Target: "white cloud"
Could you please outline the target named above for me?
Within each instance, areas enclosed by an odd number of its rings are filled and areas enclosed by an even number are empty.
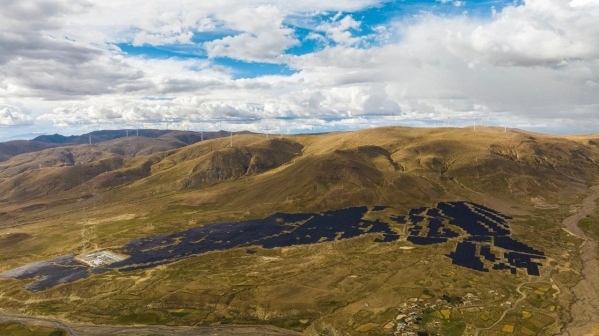
[[[474,64],[485,62],[505,66],[562,66],[574,61],[596,59],[599,55],[599,27],[596,23],[599,16],[599,3],[581,2],[574,4],[564,0],[527,0],[524,6],[507,6],[501,13],[497,13],[493,21],[488,23],[478,23],[463,19],[456,24],[456,19],[442,20],[433,17],[428,20],[430,31],[445,35],[445,44],[456,54],[467,59]]]
[[[2,68],[0,80],[0,96],[13,97],[38,97],[46,99],[62,99],[70,97],[137,91],[147,87],[143,77],[143,71],[131,68],[121,56],[112,54],[99,46],[70,41],[64,37],[64,18],[79,15],[92,8],[88,2],[75,0],[44,0],[31,3],[17,1],[1,0],[0,16],[3,26],[0,32],[0,64]]]
[[[32,122],[36,115],[44,114],[38,120],[71,127],[90,125],[105,127],[112,125],[171,123],[191,124],[221,122],[231,126],[257,130],[261,127],[303,129],[323,129],[327,124],[340,127],[370,124],[375,120],[420,125],[430,121],[447,119],[471,123],[475,117],[491,118],[496,121],[508,119],[515,125],[543,125],[547,127],[599,127],[599,26],[599,4],[588,0],[527,0],[524,4],[507,6],[486,19],[456,16],[421,15],[373,27],[379,47],[366,46],[362,38],[351,33],[362,29],[362,23],[349,15],[340,13],[332,20],[319,25],[305,38],[335,45],[302,56],[282,55],[286,49],[298,43],[295,31],[286,25],[289,15],[361,8],[376,2],[354,0],[335,3],[318,1],[290,2],[179,1],[175,3],[155,0],[119,2],[110,0],[99,2],[41,0],[29,8],[22,2],[0,0],[3,28],[0,32],[0,96],[44,102],[45,111],[2,110],[4,116],[16,124]],[[207,60],[175,58],[153,59],[124,54],[111,43],[123,42],[144,45],[186,44],[193,49],[193,34],[205,31],[227,32],[233,34],[204,44],[211,57],[225,56],[248,61],[286,63],[299,72],[290,76],[266,76],[250,79],[232,79],[232,70]],[[448,5],[464,5],[463,1],[439,0]],[[173,100],[148,100],[141,97],[167,97]]]
[[[212,18],[206,13],[201,11],[173,11],[167,10],[144,18],[137,27],[142,30],[135,34],[132,43],[134,46],[147,45],[166,45],[178,43],[179,44],[187,44],[192,43],[194,32],[200,32],[212,30],[216,28],[216,24]]]
[[[256,8],[243,8],[232,13],[220,16],[219,18],[226,22],[228,27],[235,30],[242,31],[240,35],[229,36],[216,40],[205,43],[204,45],[210,57],[220,57],[225,56],[237,59],[253,61],[273,61],[284,51],[290,47],[299,43],[299,41],[293,37],[294,30],[284,26],[283,21],[285,14],[275,6],[261,6]]]
[[[157,45],[180,44],[190,44],[193,37],[193,32],[189,31],[179,33],[175,33],[165,34],[149,33],[144,31],[137,34],[134,39],[132,44],[135,46],[148,45]]]
[[[267,94],[252,97],[247,91],[235,99],[225,96],[227,92],[215,93],[213,97],[182,97],[167,101],[120,99],[116,101],[95,100],[56,108],[51,112],[40,116],[39,120],[53,121],[57,126],[94,124],[127,123],[158,123],[171,121],[192,123],[218,121],[233,123],[243,122],[248,123],[266,119],[270,120],[283,118],[292,119],[299,118],[334,119],[378,116],[383,115],[401,115],[401,108],[397,103],[389,99],[383,87],[373,86],[354,86],[345,88],[333,88],[326,90],[305,89],[281,95]],[[219,99],[214,99],[220,95]]]
[[[318,26],[316,29],[325,32],[328,38],[329,38],[337,44],[344,46],[350,46],[355,44],[361,41],[361,38],[353,36],[352,32],[349,30],[357,30],[360,28],[361,22],[355,20],[349,15],[344,16],[342,19],[339,19],[341,15],[339,12],[338,15],[334,16],[330,22],[326,22]]]
[[[32,123],[33,118],[28,115],[21,107],[15,105],[11,105],[0,100],[0,126],[20,126],[33,124]]]

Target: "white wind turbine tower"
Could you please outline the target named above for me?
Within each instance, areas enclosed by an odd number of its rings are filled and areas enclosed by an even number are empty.
[[[87,135],[89,136],[89,145],[92,145],[92,141],[91,134]]]
[[[233,133],[231,130],[230,135],[230,146],[232,149],[233,145]]]
[[[267,126],[261,130],[265,131],[266,135],[266,139],[268,140],[269,139],[269,135],[268,131],[271,130],[267,127],[269,126]]]

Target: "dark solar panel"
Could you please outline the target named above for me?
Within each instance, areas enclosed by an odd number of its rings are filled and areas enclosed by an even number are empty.
[[[543,259],[543,252],[537,250],[512,238],[507,220],[512,218],[487,207],[469,202],[443,202],[438,204],[436,208],[420,208],[411,210],[409,217],[411,225],[407,239],[415,244],[424,245],[440,243],[444,242],[451,238],[459,238],[459,234],[450,228],[447,223],[458,227],[468,234],[458,244],[455,251],[448,255],[454,264],[485,272],[484,262],[491,263],[492,269],[499,270],[506,269],[515,274],[517,268],[526,268],[529,275],[539,275],[538,264],[531,259]],[[511,251],[506,253],[504,262],[500,262],[500,258],[492,250],[491,242],[493,246]],[[476,253],[476,246],[480,246],[478,256]],[[420,237],[422,232],[426,232],[426,237]],[[525,253],[526,258],[520,254]]]
[[[452,259],[452,263],[458,265],[473,269],[479,271],[484,272],[488,272],[488,269],[484,268],[484,264],[480,259],[476,257],[476,245],[472,243],[468,242],[461,242],[457,244],[455,252],[451,252],[448,256]]]
[[[127,259],[102,267],[91,269],[92,273],[101,273],[116,269],[127,271],[149,268],[183,259],[189,256],[214,251],[224,250],[241,247],[260,246],[264,248],[272,248],[296,245],[312,244],[322,241],[332,241],[336,239],[348,239],[369,233],[380,235],[374,241],[379,242],[390,242],[399,239],[399,235],[392,230],[387,223],[377,220],[367,220],[362,218],[369,209],[365,207],[355,207],[340,210],[311,214],[291,214],[277,213],[263,219],[234,222],[214,223],[171,234],[135,239],[116,251],[128,255]],[[64,282],[68,283],[89,276],[90,268],[75,261],[72,255],[44,262],[38,266],[17,274],[20,279],[38,278],[26,288],[33,291],[43,290]],[[254,250],[246,250],[248,254]]]
[[[264,248],[273,248],[353,238],[368,233],[377,234],[376,242],[390,242],[399,239],[399,235],[392,230],[387,223],[376,220],[366,220],[362,218],[369,210],[366,206],[325,212],[294,214],[277,213],[263,219],[208,224],[181,232],[137,239],[116,250],[129,256],[127,259],[105,266],[92,269],[74,260],[72,255],[33,264],[1,274],[0,276],[22,279],[37,279],[26,288],[33,291],[43,290],[61,283],[67,283],[89,276],[90,272],[101,273],[116,269],[123,271],[147,268],[169,263],[202,253],[242,247],[260,246]],[[418,245],[443,244],[449,239],[460,238],[459,231],[467,234],[457,243],[456,250],[447,255],[454,264],[485,272],[489,270],[484,264],[495,270],[508,270],[514,274],[517,268],[525,268],[528,274],[538,276],[540,263],[534,260],[544,259],[544,253],[512,238],[507,221],[510,217],[483,206],[466,202],[441,202],[434,208],[411,209],[408,216],[390,217],[396,223],[409,225],[407,240]],[[498,248],[506,250],[502,258],[492,251]],[[387,209],[382,206],[375,206],[372,211]],[[245,250],[250,254],[254,250]],[[427,236],[420,236],[425,231]]]

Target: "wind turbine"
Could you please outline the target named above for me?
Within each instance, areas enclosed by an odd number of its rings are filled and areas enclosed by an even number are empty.
[[[267,127],[269,126],[267,126],[261,130],[266,131],[265,134],[266,132],[266,137],[267,141],[269,139],[269,135],[268,131],[271,130]]]
[[[87,135],[89,136],[89,144],[92,145],[92,141],[91,134]]]
[[[231,130],[230,135],[230,146],[232,149],[233,145],[233,133]]]

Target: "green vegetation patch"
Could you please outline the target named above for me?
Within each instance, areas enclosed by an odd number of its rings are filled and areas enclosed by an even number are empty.
[[[188,315],[192,312],[191,310],[181,309],[179,310],[177,310],[169,311],[169,314],[176,317],[184,317]]]
[[[438,311],[429,311],[423,315],[422,324],[425,328],[427,328],[430,335],[436,334],[447,335],[463,335],[467,325],[466,324],[464,317],[457,313],[457,311],[451,311],[450,315],[451,317],[447,319]]]
[[[0,335],[5,336],[65,336],[68,334],[61,330],[54,328],[43,327],[35,326],[26,326],[16,323],[0,323]]]
[[[118,322],[124,324],[142,324],[151,325],[158,324],[162,322],[161,316],[156,313],[152,312],[146,312],[144,313],[131,314],[120,316],[118,318]]]

